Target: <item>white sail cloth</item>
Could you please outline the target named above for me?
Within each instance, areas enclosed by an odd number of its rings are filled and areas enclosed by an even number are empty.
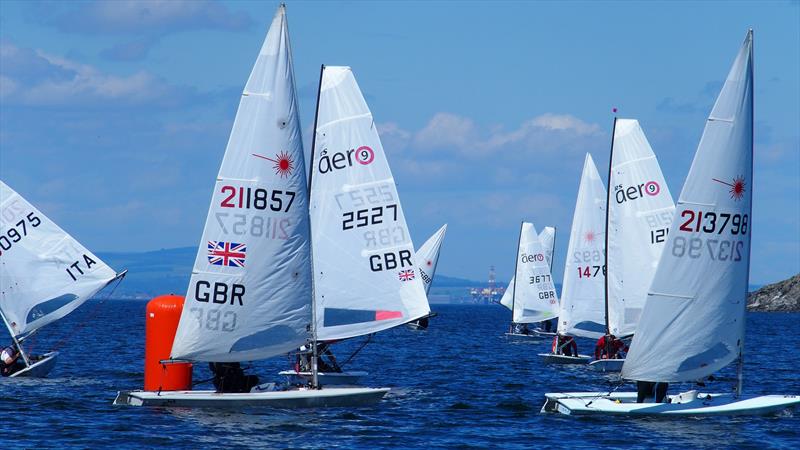
[[[261,359],[284,353],[307,341],[312,318],[309,228],[305,169],[289,39],[284,8],[279,7],[243,92],[217,180],[172,351],[172,358],[205,361],[237,361]]]
[[[310,203],[313,247],[314,288],[318,340],[335,340],[369,334],[408,322],[429,314],[430,310],[414,254],[414,250],[393,177],[371,113],[349,67],[323,67],[315,139]]]
[[[630,119],[616,119],[609,185],[608,262],[608,321],[610,333],[620,336],[630,335],[635,331],[659,260],[674,213],[674,203],[656,158],[638,122]]]
[[[549,268],[552,269],[552,256],[554,251],[555,239],[555,227],[545,227],[538,236],[545,253],[545,257]],[[507,288],[504,292],[502,298],[501,296],[500,304],[512,311],[513,302],[515,278],[513,275]]]
[[[676,382],[702,379],[739,358],[744,346],[745,313],[749,274],[752,188],[753,87],[752,31],[749,31],[710,115],[679,199],[674,221],[640,321],[640,330],[636,334],[622,371],[623,378],[649,381]]]
[[[4,316],[10,331],[14,337],[23,337],[43,326],[60,319],[76,309],[116,277],[114,271],[6,184],[0,180],[0,310]]]
[[[558,300],[551,274],[545,256],[545,251],[541,244],[539,237],[533,224],[524,222],[521,228],[513,288],[512,305],[512,320],[516,323],[532,323],[555,318],[558,311]]]
[[[560,303],[558,333],[597,339],[605,333],[604,317],[605,313],[604,293],[605,285],[605,270],[604,263],[606,190],[591,156],[587,152],[581,178],[572,224],[564,272]]]
[[[446,231],[447,225],[445,224],[420,247],[416,253],[416,260],[419,265],[418,269],[421,278],[423,282],[426,294],[429,293],[436,270],[440,251]]]

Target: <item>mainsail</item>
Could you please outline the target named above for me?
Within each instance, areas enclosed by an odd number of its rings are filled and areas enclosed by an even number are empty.
[[[626,379],[675,382],[701,379],[715,372],[741,356],[744,345],[745,313],[749,277],[750,241],[752,217],[751,206],[753,183],[753,91],[752,30],[747,35],[709,117],[682,191],[664,252],[653,281],[640,323],[640,330],[635,336],[621,374]]]
[[[544,250],[545,258],[548,266],[548,270],[552,273],[552,256],[554,251],[555,239],[555,233],[556,231],[554,227],[545,227],[538,236],[541,244]],[[513,301],[515,281],[515,277],[512,276],[508,286],[500,300],[500,304],[512,311],[513,306]]]
[[[23,338],[36,330],[69,314],[117,277],[116,273],[108,266],[6,184],[0,180],[0,310],[12,336],[16,338]]]
[[[545,258],[545,251],[541,244],[535,228],[532,223],[523,222],[521,228],[513,287],[512,307],[513,323],[532,323],[550,319],[557,316],[558,309],[558,300],[549,267]]]
[[[426,294],[429,292],[437,267],[439,255],[443,240],[445,236],[447,225],[445,224],[420,247],[416,253],[416,260],[419,265],[418,269],[424,285]]]
[[[560,303],[558,333],[598,339],[605,332],[604,319],[604,288],[605,282],[604,245],[605,214],[607,193],[591,156],[587,153],[585,159],[572,224],[564,272]]]
[[[617,119],[615,123],[609,182],[607,243],[608,305],[608,331],[618,336],[630,335],[635,331],[672,221],[674,213],[674,203],[656,158],[637,120]]]
[[[275,16],[243,92],[217,180],[172,351],[172,358],[205,361],[240,361],[266,358],[289,351],[307,341],[312,318],[309,228],[306,177],[289,38],[284,7],[281,6]]]
[[[395,183],[372,116],[350,68],[329,66],[322,69],[311,173],[311,222],[313,245],[313,261],[317,340],[334,340],[369,334],[408,322],[429,314],[430,310]]]

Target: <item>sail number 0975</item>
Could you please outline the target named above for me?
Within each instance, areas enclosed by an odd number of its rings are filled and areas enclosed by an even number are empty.
[[[14,243],[19,242],[24,237],[28,235],[27,226],[25,219],[22,219],[13,226],[8,229],[4,235],[0,235],[0,255],[9,250],[10,250]],[[41,223],[41,219],[36,216],[31,212],[26,217],[27,221],[33,228],[38,227]]]

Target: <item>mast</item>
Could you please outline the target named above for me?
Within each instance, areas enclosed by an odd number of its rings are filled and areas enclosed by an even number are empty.
[[[520,231],[518,239],[517,251],[515,252],[517,255],[515,258],[515,267],[512,288],[513,289],[512,296],[512,309],[511,307],[512,315],[512,328],[514,323],[514,317],[515,299],[517,290],[516,289],[517,276],[517,271],[519,259],[519,249],[521,241],[521,237],[524,224],[525,221],[521,222]]]
[[[319,390],[317,356],[318,358],[317,333],[317,320],[316,301],[314,277],[313,238],[313,233],[309,233],[309,238],[310,262],[312,274],[311,285],[312,329],[312,387]],[[323,64],[320,69],[320,75],[313,131],[309,170],[308,189],[308,201],[310,206],[311,190],[313,173],[317,128],[317,122],[319,111],[319,105],[321,93],[321,86],[325,65]],[[309,208],[309,227],[311,227],[310,207]]]
[[[617,118],[615,114],[612,128],[610,154],[609,155],[609,164],[608,168],[606,209],[605,226],[604,262],[605,268],[605,275],[604,279],[605,287],[605,314],[606,336],[610,335],[609,308],[609,285],[608,280],[609,276],[608,257],[609,227],[609,210],[610,198],[612,189],[611,182],[613,155],[614,141]]]
[[[552,276],[552,269],[554,258],[556,242],[557,231],[557,227],[553,226],[554,231],[553,242],[552,244],[551,255],[549,266],[549,269],[551,273],[551,278]]]
[[[751,119],[750,123],[751,137],[750,157],[751,157],[750,169],[751,191],[751,199],[749,215],[752,221],[752,202],[753,172],[754,126],[754,93],[753,86],[755,85],[754,80],[753,30],[751,27],[748,34],[751,42],[749,60],[750,65],[749,68],[751,84],[750,89],[751,100],[750,109]],[[743,332],[739,350],[739,358],[737,366],[737,384],[735,394],[737,398],[741,395],[743,386],[744,346],[744,334]],[[748,264],[747,271],[749,284],[750,260],[748,256]],[[748,255],[750,254],[751,240],[748,240]],[[746,301],[747,295],[745,292],[745,305],[742,306],[746,308]]]
[[[0,309],[0,315],[10,334],[12,339],[21,355],[26,365],[26,367],[30,367],[30,363],[27,356],[21,347],[20,342],[15,335],[9,323],[6,318],[4,313]]]

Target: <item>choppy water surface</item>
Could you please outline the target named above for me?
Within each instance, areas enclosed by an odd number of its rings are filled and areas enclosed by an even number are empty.
[[[461,448],[588,447],[737,447],[800,448],[800,411],[765,417],[681,419],[579,418],[539,414],[544,392],[564,390],[597,390],[609,387],[610,381],[582,367],[547,367],[537,357],[550,343],[509,341],[504,334],[510,314],[500,306],[435,305],[438,314],[428,331],[415,332],[402,328],[379,333],[347,368],[370,371],[366,385],[393,387],[386,399],[375,407],[346,409],[232,411],[117,407],[111,405],[117,389],[141,388],[142,379],[145,302],[111,301],[90,303],[31,340],[35,353],[59,347],[61,360],[49,379],[2,380],[3,397],[0,407],[5,420],[0,440],[17,448],[75,447],[92,448],[107,446],[135,448],[165,446],[172,448],[241,447],[381,448],[386,447]],[[748,315],[746,394],[799,394],[800,338],[797,333],[800,314],[759,314]],[[277,372],[289,366],[287,357],[253,364],[262,381],[278,380]],[[347,342],[334,349],[342,361],[360,342]],[[209,376],[205,367],[195,368],[195,381]],[[580,351],[588,354],[593,343],[580,340]],[[718,381],[716,390],[730,389],[731,383]],[[732,370],[721,377],[734,377]]]

